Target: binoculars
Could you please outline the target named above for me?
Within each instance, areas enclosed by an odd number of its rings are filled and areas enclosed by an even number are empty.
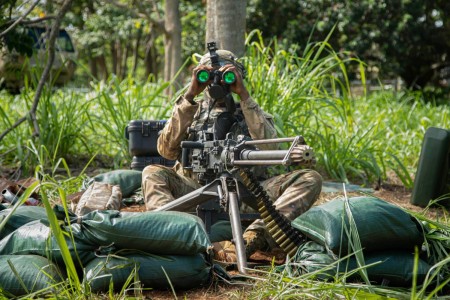
[[[222,79],[225,83],[229,85],[233,84],[236,80],[236,75],[234,72],[230,71],[220,72],[222,71],[216,70],[211,71],[205,70],[201,70],[197,72],[196,76],[197,80],[201,83],[205,83],[213,79],[215,83],[219,83],[219,80]]]

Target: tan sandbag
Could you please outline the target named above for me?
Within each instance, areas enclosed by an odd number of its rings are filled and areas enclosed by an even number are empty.
[[[76,207],[75,214],[80,215],[84,215],[92,211],[99,210],[119,210],[121,205],[122,195],[121,190],[119,186],[100,182],[93,182],[83,194],[81,198]]]

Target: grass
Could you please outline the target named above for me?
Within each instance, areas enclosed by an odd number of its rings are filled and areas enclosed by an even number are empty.
[[[267,112],[273,115],[279,136],[303,135],[316,152],[319,169],[329,177],[342,182],[356,182],[368,185],[387,178],[387,174],[394,172],[408,189],[413,185],[413,175],[417,167],[421,145],[425,131],[430,126],[450,128],[450,107],[446,105],[439,106],[423,101],[421,94],[406,91],[398,92],[386,91],[358,96],[351,95],[347,67],[358,66],[360,77],[364,78],[364,64],[344,52],[335,52],[326,41],[308,44],[304,49],[286,49],[275,42],[265,45],[259,32],[253,32],[248,38],[248,51],[243,60],[248,72],[246,83],[251,94]],[[32,174],[37,161],[29,149],[30,139],[37,148],[44,145],[53,158],[63,158],[68,161],[81,155],[107,157],[112,168],[128,168],[130,162],[124,130],[129,121],[140,119],[168,119],[171,108],[171,101],[164,92],[171,83],[157,82],[151,78],[145,82],[137,82],[131,77],[119,82],[114,76],[106,82],[92,82],[90,88],[82,90],[46,90],[39,105],[38,118],[41,134],[38,138],[31,138],[31,125],[22,125],[4,139],[0,147],[0,160],[2,164],[16,166],[27,174]],[[30,89],[24,89],[20,95],[13,97],[4,92],[0,93],[0,131],[6,129],[29,109],[34,92]],[[299,50],[303,56],[296,55]]]
[[[266,111],[274,116],[279,136],[303,135],[316,152],[319,170],[328,177],[343,182],[360,182],[369,185],[379,180],[386,180],[389,173],[395,173],[406,188],[411,188],[425,131],[430,126],[450,128],[450,106],[426,103],[420,94],[407,91],[397,92],[385,91],[357,96],[351,94],[347,68],[356,65],[360,71],[359,76],[364,80],[364,64],[345,52],[335,52],[326,41],[308,44],[304,49],[288,49],[274,41],[269,45],[265,45],[260,34],[254,31],[247,39],[248,51],[243,61],[248,71],[246,83],[251,94]],[[37,116],[42,135],[31,138],[32,127],[23,123],[5,138],[0,145],[0,163],[4,166],[11,166],[22,172],[21,176],[35,176],[39,181],[33,188],[39,188],[52,228],[62,249],[67,248],[51,208],[57,202],[67,206],[66,195],[80,190],[86,175],[83,170],[77,177],[72,174],[70,161],[82,156],[89,157],[88,165],[97,156],[108,157],[111,168],[129,168],[130,159],[124,130],[129,121],[138,119],[153,120],[168,119],[172,105],[165,92],[170,83],[156,81],[152,78],[145,82],[138,82],[131,78],[120,81],[113,77],[105,82],[92,82],[90,88],[80,90],[72,89],[44,90]],[[365,284],[348,283],[338,279],[332,282],[316,281],[314,273],[293,277],[288,272],[262,271],[256,282],[260,282],[247,296],[251,298],[311,298],[328,299],[337,297],[348,298],[373,298],[382,297],[419,299],[437,296],[443,285],[433,286],[437,273],[431,273],[424,285],[407,290],[399,290]],[[425,224],[429,255],[434,257],[434,270],[448,274],[449,229],[447,218],[433,221],[420,214],[418,218]],[[0,91],[0,131],[5,130],[29,110],[34,91],[27,87],[16,97]],[[81,279],[72,265],[70,256],[66,250],[66,263],[69,280],[62,288],[63,293],[82,298],[84,290]],[[355,253],[359,253],[358,239],[354,236]],[[359,267],[365,266],[362,259]],[[114,298],[111,290],[109,297]]]

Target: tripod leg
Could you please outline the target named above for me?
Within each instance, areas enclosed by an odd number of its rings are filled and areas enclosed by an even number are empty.
[[[242,274],[246,274],[247,262],[241,224],[240,215],[237,196],[236,192],[229,192],[229,213],[232,230],[233,239],[236,249],[237,261],[238,271]]]

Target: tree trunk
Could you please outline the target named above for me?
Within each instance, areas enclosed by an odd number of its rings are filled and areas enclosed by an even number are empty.
[[[111,41],[110,44],[111,53],[112,65],[111,71],[113,74],[117,74],[117,54],[118,51],[117,46],[117,42],[115,41]]]
[[[107,80],[109,76],[109,72],[107,67],[106,60],[104,55],[99,55],[101,56],[97,57],[96,58],[101,75],[102,73],[102,78],[105,80]]]
[[[91,74],[94,78],[99,79],[98,74],[98,72],[96,60],[97,59],[93,58],[92,52],[88,50],[87,52],[88,52],[89,65]]]
[[[92,51],[89,49],[87,50],[88,56],[88,60],[90,68],[91,75],[96,79],[100,79],[98,70],[97,61],[97,60],[93,55]],[[86,5],[87,5],[88,13],[89,14],[88,16],[95,14],[95,11],[94,4],[92,1],[88,1]],[[83,25],[81,26],[82,30],[85,30],[85,22],[83,19]]]
[[[173,91],[181,87],[180,79],[174,78],[181,66],[181,23],[179,9],[179,0],[165,0],[165,20],[164,24],[165,30],[165,36],[164,41],[165,53],[164,80],[174,82],[169,92],[169,96],[172,95]]]
[[[124,52],[122,65],[121,72],[121,77],[119,78],[123,79],[127,77],[128,69],[128,58],[130,50],[130,44],[127,43],[126,47],[125,45],[125,50]]]
[[[246,0],[229,0],[223,1],[211,0],[207,0],[207,18],[206,43],[214,41],[216,42],[219,49],[223,49],[231,51],[239,57],[244,55],[245,51],[246,10]]]
[[[142,35],[142,31],[139,27],[137,37],[134,49],[133,50],[133,63],[132,76],[135,77],[139,59],[139,47],[141,40]]]
[[[149,41],[146,43],[146,47],[144,60],[145,68],[145,75],[147,80],[150,74],[153,74],[156,80],[158,78],[157,65],[156,53],[153,42],[153,37],[150,37]]]

